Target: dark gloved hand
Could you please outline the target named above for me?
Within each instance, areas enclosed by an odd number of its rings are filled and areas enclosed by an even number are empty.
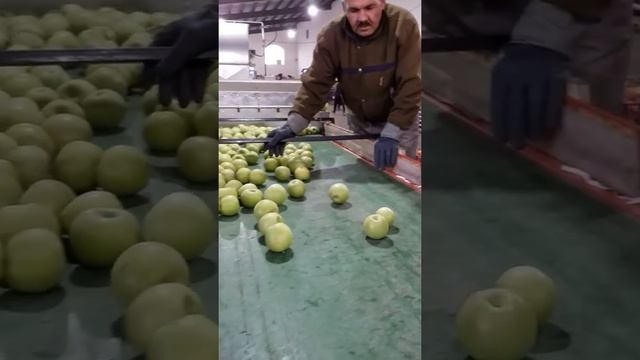
[[[374,160],[375,166],[379,169],[383,169],[387,167],[391,167],[395,166],[397,161],[398,147],[399,142],[394,139],[386,137],[380,137],[376,142],[374,148]]]
[[[514,147],[519,148],[524,147],[526,139],[535,139],[550,130],[555,130],[561,126],[567,85],[567,74],[568,60],[564,55],[549,49],[532,45],[518,44],[511,44],[507,49],[504,55],[495,66],[492,73],[491,96],[491,118],[495,137],[500,141],[512,143]]]
[[[159,103],[165,106],[169,106],[173,98],[177,98],[181,107],[185,107],[192,101],[200,103],[203,99],[206,85],[207,74],[211,67],[212,61],[193,58],[207,51],[218,50],[218,15],[217,6],[210,6],[199,12],[186,16],[167,25],[156,34],[150,46],[172,47],[170,53],[160,62],[146,62],[142,77],[143,82],[148,86],[154,83],[158,83]]]
[[[269,151],[269,154],[276,156],[281,156],[283,153],[285,145],[284,140],[290,138],[295,137],[296,134],[293,131],[288,125],[282,125],[284,126],[274,129],[266,136],[272,140],[264,147],[264,151]]]

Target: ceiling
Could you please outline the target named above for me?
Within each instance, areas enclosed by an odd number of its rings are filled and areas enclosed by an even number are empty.
[[[219,6],[219,17],[226,20],[247,21],[259,21],[264,22],[265,32],[271,32],[290,29],[295,27],[297,23],[311,20],[306,9],[311,4],[315,4],[321,10],[328,10],[334,0],[218,0]],[[250,33],[260,33],[260,25],[250,25]]]

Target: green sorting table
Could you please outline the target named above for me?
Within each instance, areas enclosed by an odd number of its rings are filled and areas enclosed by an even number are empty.
[[[331,143],[313,143],[316,164],[303,201],[288,199],[281,208],[281,213],[294,234],[292,249],[280,254],[267,251],[262,238],[255,229],[256,221],[249,208],[234,217],[221,217],[219,221],[219,251],[220,261],[219,292],[221,359],[246,360],[276,359],[280,360],[419,359],[421,348],[421,285],[420,281],[421,265],[421,195],[393,181],[385,175],[369,167]],[[361,230],[363,218],[383,206],[390,206],[397,213],[396,228],[386,238],[378,241],[368,240]],[[333,206],[326,193],[330,185],[337,182],[345,182],[351,191],[348,203],[341,206]],[[271,173],[266,186],[276,182]]]
[[[24,295],[3,288],[0,293],[0,360],[56,359],[63,360],[124,360],[143,359],[137,352],[121,340],[121,317],[124,310],[117,305],[109,290],[109,270],[91,270],[70,263],[60,287],[46,294]],[[141,220],[154,203],[164,196],[177,191],[187,191],[198,195],[215,209],[215,184],[194,186],[185,181],[177,170],[174,157],[150,156],[152,174],[148,186],[136,196],[121,199],[126,208]],[[203,256],[190,262],[192,288],[200,295],[209,317],[215,319],[217,312],[217,267],[216,239],[212,239],[212,244]],[[132,145],[145,150],[141,134],[144,116],[138,97],[131,97],[129,111],[123,125],[127,130],[109,134],[95,135],[93,142],[104,148],[118,144]]]
[[[550,323],[541,329],[538,343],[528,360],[600,360],[604,359],[629,360],[640,358],[640,344],[637,340],[640,320],[640,222],[607,207],[553,177],[513,152],[453,119],[451,115],[440,112],[431,104],[424,102],[423,107],[424,170],[423,187],[425,199],[423,214],[424,237],[423,244],[424,257],[423,280],[426,295],[423,299],[424,338],[425,360],[464,360],[466,354],[455,340],[454,325],[456,311],[471,292],[490,287],[504,270],[515,265],[528,264],[540,268],[554,279],[559,290],[555,312]]]

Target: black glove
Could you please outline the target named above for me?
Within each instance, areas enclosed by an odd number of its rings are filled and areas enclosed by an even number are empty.
[[[204,96],[208,71],[211,69],[212,61],[193,58],[207,51],[218,50],[218,15],[217,6],[210,6],[199,12],[186,16],[167,25],[156,34],[150,46],[172,46],[170,53],[160,62],[146,62],[142,78],[146,85],[158,83],[159,103],[165,106],[169,106],[173,98],[177,98],[181,107],[185,107],[192,101],[201,102]]]
[[[376,142],[374,146],[374,160],[375,166],[379,169],[383,169],[387,167],[391,167],[395,166],[397,161],[398,147],[399,142],[394,139],[386,137],[380,137]]]
[[[275,129],[270,132],[267,136],[267,138],[271,138],[271,140],[264,148],[265,151],[269,151],[269,154],[273,156],[281,156],[284,150],[285,144],[283,140],[294,137],[296,135],[293,131],[289,126],[285,124],[281,127]]]
[[[524,147],[526,139],[535,139],[550,130],[555,130],[561,126],[565,96],[566,98],[568,60],[563,54],[538,46],[522,44],[513,44],[508,47],[502,59],[493,68],[491,90],[491,113],[494,135],[499,141],[512,143],[514,147],[519,148]]]

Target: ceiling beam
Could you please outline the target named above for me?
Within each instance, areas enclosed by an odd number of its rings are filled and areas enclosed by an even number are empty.
[[[280,25],[275,25],[267,27],[265,27],[265,33],[280,31],[288,30],[294,28],[295,28],[295,24],[278,24]],[[262,32],[258,26],[257,28],[253,28],[249,30],[250,35],[251,34],[258,34]]]
[[[294,8],[276,9],[271,10],[250,12],[229,14],[225,15],[221,14],[220,16],[226,20],[245,20],[258,18],[279,15],[286,15],[293,14],[306,13],[306,7],[298,7]]]
[[[297,24],[298,22],[309,21],[310,17],[307,15],[303,16],[297,17],[292,18],[271,20],[263,21],[265,27],[274,25],[285,24],[289,24],[293,23]],[[250,28],[260,28],[260,25],[256,24],[250,24]]]

